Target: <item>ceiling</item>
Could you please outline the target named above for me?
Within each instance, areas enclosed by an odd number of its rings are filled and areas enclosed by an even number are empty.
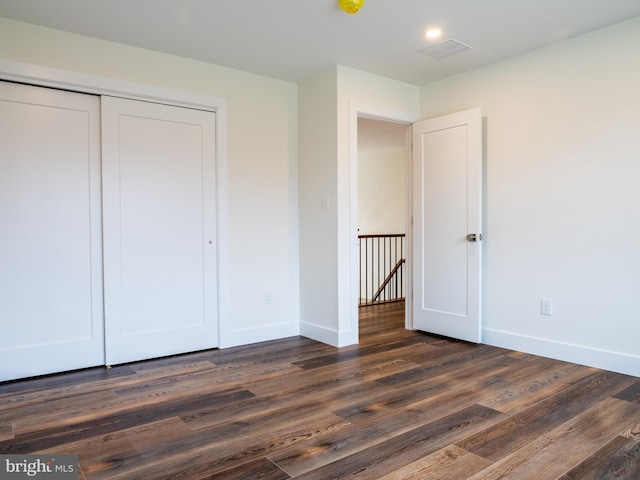
[[[0,16],[102,39],[186,57],[292,82],[299,82],[338,64],[419,86],[635,16],[640,15],[640,0],[366,0],[360,12],[351,16],[339,9],[336,0],[15,0],[0,0]],[[424,33],[428,26],[440,26],[443,30],[441,41],[450,38],[471,46],[469,50],[438,61],[419,52],[433,43],[425,38]]]

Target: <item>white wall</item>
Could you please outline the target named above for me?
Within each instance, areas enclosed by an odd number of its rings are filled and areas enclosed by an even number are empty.
[[[419,104],[419,91],[417,87],[343,67],[337,67],[299,84],[300,239],[301,263],[301,333],[311,338],[338,346],[353,344],[358,341],[357,284],[357,120],[358,112],[401,120],[410,121],[416,118]],[[323,210],[322,199],[327,196],[329,210]]]
[[[297,85],[183,58],[62,32],[0,18],[0,58],[62,69],[226,99],[228,136],[227,183],[224,187],[228,194],[228,277],[219,279],[225,298],[221,299],[226,307],[222,321],[221,341],[223,346],[254,342],[297,334],[299,330],[299,298],[297,180]],[[265,305],[264,290],[273,291],[273,304]]]
[[[407,155],[405,147],[388,147],[368,148],[360,143],[358,150],[358,223],[359,235],[374,234],[390,234],[405,233],[405,189],[406,185],[405,172],[405,166]]]
[[[632,374],[640,376],[640,286],[638,242],[640,233],[640,62],[640,17],[421,88],[421,116],[429,117],[473,107],[481,107],[486,118],[486,260],[484,340],[489,343]],[[553,299],[553,316],[540,315],[540,297]]]
[[[336,133],[337,129],[336,98],[337,92],[336,69],[331,70],[301,83],[299,87],[299,149],[300,233],[301,333],[308,337],[334,345],[340,344],[336,323],[338,315],[337,254],[337,186]]]

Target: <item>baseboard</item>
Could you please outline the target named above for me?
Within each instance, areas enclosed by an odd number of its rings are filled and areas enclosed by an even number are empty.
[[[351,331],[339,331],[325,327],[305,322],[300,322],[300,335],[310,339],[336,347],[342,347],[359,343],[358,342],[358,335]]]
[[[296,322],[290,322],[292,323],[275,324],[259,327],[220,332],[220,348],[227,348],[261,342],[280,339],[300,335],[300,325]]]
[[[523,352],[606,370],[625,374],[640,377],[640,356],[636,356],[592,348],[544,339],[516,334],[499,330],[483,329],[483,343],[494,346]]]
[[[339,332],[333,329],[305,322],[300,322],[300,335],[310,339],[336,347],[339,346]]]

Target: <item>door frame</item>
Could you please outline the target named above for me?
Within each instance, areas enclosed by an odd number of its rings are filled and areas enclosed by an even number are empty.
[[[229,284],[225,279],[230,278],[228,197],[227,112],[227,99],[213,97],[121,80],[10,60],[0,59],[0,80],[53,88],[81,93],[112,96],[208,111],[216,113],[215,140],[215,168],[217,203],[217,243],[216,247],[218,288],[217,293],[218,346],[222,348],[231,344],[225,333],[231,331],[231,310]]]
[[[409,127],[418,119],[413,112],[395,110],[379,106],[351,101],[349,105],[349,195],[350,255],[349,273],[350,283],[349,301],[350,323],[350,330],[355,337],[353,344],[358,342],[359,315],[358,306],[359,279],[358,230],[358,127],[358,117],[365,117],[395,123],[403,124]],[[413,331],[413,318],[412,301],[409,297],[413,292],[412,267],[412,255],[413,237],[412,226],[413,208],[412,204],[413,192],[412,181],[413,177],[412,166],[412,129],[407,129],[405,164],[405,205],[406,273],[405,328]]]

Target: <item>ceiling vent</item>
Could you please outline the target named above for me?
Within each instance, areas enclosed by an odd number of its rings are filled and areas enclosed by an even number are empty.
[[[470,46],[453,39],[448,39],[419,51],[422,53],[436,59],[442,59],[467,50],[471,48]]]

